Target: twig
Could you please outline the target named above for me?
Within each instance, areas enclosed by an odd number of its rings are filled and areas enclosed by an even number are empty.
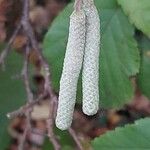
[[[28,133],[28,128],[27,125],[23,133],[24,134],[20,137],[19,141],[18,150],[24,150],[24,144],[26,139],[27,131]]]
[[[30,87],[29,78],[29,69],[28,71],[29,66],[28,62],[30,61],[28,61],[29,55],[29,44],[27,43],[24,56],[24,64],[22,72],[23,80],[24,82],[27,95],[27,99],[29,104],[33,101],[33,95]],[[20,140],[18,148],[20,150],[24,150],[24,145],[26,138],[27,132],[30,130],[31,126],[30,124],[31,116],[32,109],[28,109],[26,116],[26,125],[22,138]]]
[[[69,128],[68,131],[70,135],[71,135],[75,142],[78,148],[78,150],[83,150],[83,148],[75,132],[73,128]]]
[[[28,68],[29,64],[29,59],[28,61],[29,57],[29,45],[27,44],[25,52],[24,65],[22,72],[22,74],[25,86],[27,95],[28,102],[31,103],[33,100],[33,95],[30,87],[29,78],[29,68],[28,70],[29,66]]]
[[[81,10],[82,4],[82,0],[75,0],[74,9],[77,11]]]
[[[56,102],[55,104],[55,101],[56,99],[57,102],[57,97],[56,96],[52,98],[55,99],[55,100],[54,100],[52,101],[51,99],[50,104],[50,109],[51,107],[49,114],[49,120],[48,118],[47,122],[48,136],[51,142],[52,142],[55,149],[56,150],[61,150],[61,148],[59,144],[57,144],[58,142],[58,138],[57,140],[56,136],[54,136],[53,128],[54,126],[54,121],[55,115],[57,104]]]
[[[7,117],[10,119],[12,119],[18,116],[22,116],[22,115],[26,114],[27,110],[31,108],[33,108],[34,105],[38,103],[45,98],[46,95],[43,94],[41,95],[36,99],[31,102],[26,104],[26,105],[21,107],[17,110],[9,113],[7,113]]]
[[[50,74],[49,67],[43,56],[41,52],[41,50],[38,45],[38,41],[37,43],[33,30],[29,21],[29,0],[23,0],[23,7],[24,5],[23,12],[23,16],[21,20],[21,22],[22,26],[25,31],[26,34],[29,39],[31,45],[34,50],[35,50],[39,57],[40,63],[42,67],[44,70],[44,77],[45,81],[44,88],[44,92],[47,92],[50,97],[51,102],[50,110],[53,110],[53,107],[55,103],[55,98],[56,96],[54,92],[53,91],[51,84],[50,78]],[[55,149],[55,150],[59,150],[61,146],[57,138],[54,133],[53,129],[54,119],[54,111],[51,111],[49,118],[47,122],[48,127],[48,131],[50,140],[52,143]]]
[[[0,59],[3,64],[5,58],[8,54],[10,47],[12,44],[17,34],[21,28],[26,32],[24,32],[28,39],[28,45],[29,43],[34,50],[35,50],[38,55],[40,63],[41,68],[44,70],[44,74],[43,74],[45,81],[44,86],[44,90],[43,95],[47,95],[50,96],[50,108],[51,112],[50,113],[49,118],[47,121],[48,131],[48,135],[50,140],[54,146],[54,148],[55,150],[59,150],[61,146],[56,136],[55,135],[53,130],[55,111],[53,107],[54,107],[55,104],[56,106],[57,100],[56,96],[52,88],[50,77],[49,65],[48,64],[43,56],[41,51],[42,51],[39,47],[29,20],[29,0],[22,0],[23,8],[23,10],[21,20],[18,26],[7,45],[2,54]],[[28,110],[30,108],[32,108],[32,106],[41,100],[43,96],[38,98],[36,101],[33,101],[33,96],[29,85],[28,72],[28,58],[26,57],[25,59],[23,72],[24,78],[24,83],[26,88],[27,96],[29,101],[26,106],[22,107],[18,110],[14,112],[10,113],[7,114],[8,117],[11,118],[17,115],[19,115],[27,112],[26,117],[27,115],[27,120],[30,125],[30,119],[29,114],[30,114]],[[24,136],[26,136],[26,129],[25,131]]]
[[[26,122],[26,126],[23,133],[22,137],[20,137],[19,141],[18,150],[24,150],[24,146],[26,139],[27,134],[31,127],[30,124],[30,111],[28,111]]]
[[[11,48],[11,46],[17,35],[21,27],[21,24],[19,24],[13,33],[11,37],[6,46],[2,52],[0,56],[0,65],[6,66],[5,65],[5,60]]]

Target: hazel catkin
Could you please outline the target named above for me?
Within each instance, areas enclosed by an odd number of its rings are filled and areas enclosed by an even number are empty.
[[[83,112],[88,115],[93,115],[97,113],[99,106],[99,61],[100,41],[100,21],[99,17],[98,12],[94,4],[93,0],[83,0],[83,8],[85,12],[86,18],[86,39],[84,56],[83,67],[82,79],[83,95]]]
[[[60,86],[59,99],[57,112],[56,121],[56,125],[59,129],[64,130],[70,127],[72,122],[73,114],[75,103],[76,98],[77,84],[82,65],[84,52],[85,40],[85,16],[84,11],[80,10],[77,11],[75,10],[70,17],[70,21],[69,34],[68,40],[65,57],[64,61],[63,70],[60,82]]]

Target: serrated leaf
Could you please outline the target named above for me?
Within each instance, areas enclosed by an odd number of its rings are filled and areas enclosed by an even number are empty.
[[[0,133],[0,149],[3,150],[8,146],[9,138],[7,130],[9,121],[6,116],[7,113],[12,111],[20,107],[23,103],[25,99],[25,92],[22,81],[19,79],[15,79],[16,77],[20,72],[21,71],[22,59],[19,55],[13,52],[7,59],[6,62],[6,70],[4,71],[0,70],[0,126],[1,124]]]
[[[94,150],[131,150],[149,150],[150,148],[150,132],[149,128],[150,124],[150,118],[146,118],[135,122],[135,124],[130,125],[126,125],[126,126],[121,128],[117,128],[113,131],[111,131],[100,137],[95,139],[92,143]]]
[[[118,2],[122,7],[125,13],[129,16],[130,20],[137,28],[143,32],[149,37],[150,37],[150,1],[148,0],[118,0]]]
[[[143,38],[139,41],[141,49],[142,49],[142,57],[141,62],[140,73],[139,73],[137,82],[138,86],[143,94],[149,98],[150,98],[150,40],[148,38],[144,37],[141,37]]]
[[[100,100],[101,106],[106,107],[117,107],[121,106],[126,103],[130,100],[133,94],[133,89],[130,81],[129,80],[129,76],[134,75],[139,71],[139,53],[137,48],[137,44],[133,37],[134,29],[120,8],[117,4],[116,0],[95,0],[100,16],[101,22],[101,44],[100,67]],[[58,92],[59,86],[59,82],[61,74],[63,62],[65,51],[65,49],[67,42],[69,23],[69,17],[73,9],[73,4],[71,4],[56,18],[48,32],[44,40],[44,53],[48,60],[51,66],[52,74],[52,79],[54,87]],[[78,93],[80,101],[82,99],[82,95]],[[81,84],[77,90],[80,91],[81,88]]]

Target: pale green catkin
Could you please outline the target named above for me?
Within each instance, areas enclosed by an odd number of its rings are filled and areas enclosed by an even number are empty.
[[[93,0],[83,0],[83,8],[85,12],[86,16],[86,39],[84,56],[83,67],[82,79],[83,93],[83,112],[88,115],[93,115],[97,113],[99,106],[99,63],[100,43],[100,21],[98,12],[94,4]]]
[[[64,62],[63,70],[60,82],[60,86],[59,99],[56,120],[56,125],[59,129],[63,130],[68,129],[71,125],[73,117],[74,108],[75,104],[77,88],[77,84],[82,65],[83,64],[82,82],[83,92],[83,112],[88,115],[93,115],[98,112],[99,102],[99,62],[100,40],[100,21],[98,13],[93,1],[94,0],[76,0],[75,6],[76,4],[75,10],[72,14],[70,18],[70,23],[69,34],[66,52]]]
[[[63,130],[67,129],[71,126],[73,115],[76,97],[77,88],[77,84],[82,65],[84,52],[85,42],[85,34],[86,30],[85,23],[85,16],[84,11],[80,10],[77,11],[75,10],[70,17],[70,23],[69,34],[66,52],[64,61],[63,70],[60,82],[60,86],[59,99],[57,112],[56,121],[56,125],[59,129]]]

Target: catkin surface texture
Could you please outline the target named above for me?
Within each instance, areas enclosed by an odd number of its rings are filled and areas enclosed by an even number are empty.
[[[79,11],[74,11],[70,17],[70,24],[68,41],[66,51],[63,68],[63,70],[60,82],[59,102],[58,105],[56,120],[56,125],[59,129],[64,130],[70,127],[71,126],[74,109],[76,97],[77,85],[78,80],[82,65],[83,59],[84,50],[85,42],[85,15],[83,11],[81,10]]]
[[[85,10],[86,18],[86,38],[85,49],[83,67],[82,79],[83,93],[83,112],[88,115],[93,115],[97,113],[99,106],[99,63],[100,43],[100,21],[99,17],[98,12],[94,4],[93,0],[83,0],[83,9]]]

